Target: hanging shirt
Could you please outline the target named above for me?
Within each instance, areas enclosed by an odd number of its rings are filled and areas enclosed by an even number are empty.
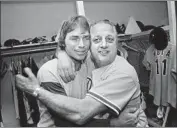
[[[15,105],[14,102],[14,96],[12,92],[13,90],[14,85],[15,87],[15,77],[12,72],[11,68],[8,65],[7,71],[3,77],[0,82],[1,82],[1,97],[2,107],[1,112],[3,120],[3,123],[5,127],[19,127],[20,125],[18,117],[17,119],[16,117],[18,116],[17,114],[18,110],[17,109],[14,105]]]
[[[24,102],[25,102],[23,98],[24,98],[23,91],[22,92],[19,88],[15,88],[15,89],[13,88],[17,86],[14,85],[12,86],[14,91],[13,94],[14,102],[17,101],[16,104],[17,104],[18,104],[18,108],[15,109],[18,110],[19,116],[20,126],[25,127],[23,126],[27,126],[27,116],[25,104]],[[17,74],[22,74],[22,67],[21,62],[18,58],[18,60],[13,60],[12,63],[12,71],[15,78],[16,73]],[[14,82],[15,85],[15,79],[13,80]],[[16,107],[17,105],[15,105],[15,106]],[[17,111],[16,112],[17,114]]]
[[[143,63],[146,68],[146,69],[151,71],[150,76],[150,81],[149,92],[153,97],[154,95],[154,104],[156,104],[158,106],[167,106],[169,102],[173,107],[176,107],[176,84],[175,75],[171,75],[176,73],[176,46],[172,44],[169,42],[167,47],[163,50],[159,50],[155,49],[154,45],[152,45],[148,48],[144,57]]]
[[[2,60],[0,60],[0,79],[2,79],[7,71],[8,65]],[[1,97],[0,99],[0,112],[1,110]],[[0,94],[1,92],[1,84],[0,86]]]
[[[118,49],[117,54],[120,56],[124,57],[126,60],[128,58],[128,54],[127,50],[120,46]]]
[[[127,59],[130,64],[134,67],[138,75],[139,81],[141,87],[146,87],[146,89],[149,85],[149,73],[144,67],[142,63],[143,57],[144,59],[145,52],[148,48],[150,45],[150,44],[147,37],[141,37],[143,38],[139,38],[131,39],[133,40],[127,43],[123,47],[127,50],[128,54],[128,58]]]
[[[17,91],[15,84],[15,78],[11,77],[10,77],[12,84],[12,92],[14,103],[15,110],[16,114],[16,118],[19,119],[20,119],[19,112],[18,102]],[[14,68],[14,63],[12,60],[9,66],[9,69],[12,73],[14,77],[16,74],[14,72],[13,66]]]

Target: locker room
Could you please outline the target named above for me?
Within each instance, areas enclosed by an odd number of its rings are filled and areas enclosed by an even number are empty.
[[[145,114],[147,123],[149,127],[177,127],[177,91],[176,52],[176,24],[177,2],[173,1],[125,1],[127,2],[119,1],[101,1],[103,2],[97,1],[52,1],[13,1],[0,1],[1,17],[1,21],[0,68],[1,72],[0,97],[0,119],[1,127],[37,127],[41,117],[38,101],[41,100],[22,90],[16,86],[16,75],[19,74],[28,77],[24,70],[25,67],[29,67],[36,77],[40,68],[46,63],[56,58],[56,50],[58,45],[57,38],[59,36],[62,23],[72,16],[81,15],[85,16],[90,24],[96,21],[106,19],[114,23],[117,34],[118,41],[117,56],[121,56],[123,58],[135,69],[139,81],[141,102],[142,108]],[[81,125],[88,127],[103,127],[112,126],[106,124],[108,119],[103,120],[92,125]],[[79,125],[73,125],[61,118],[58,124],[65,124],[63,126],[74,126],[78,127]],[[152,52],[152,43],[154,40],[158,42],[157,46],[161,49],[156,48],[156,44]],[[118,125],[115,127],[134,127],[138,125],[130,125]]]

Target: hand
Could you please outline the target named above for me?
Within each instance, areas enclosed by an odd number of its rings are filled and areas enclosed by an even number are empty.
[[[73,80],[74,80],[76,74],[75,73],[75,66],[73,62],[70,58],[65,51],[59,51],[57,57],[58,55],[58,59],[57,68],[58,74],[62,79],[65,83],[67,83]]]
[[[25,77],[20,74],[19,74],[15,76],[16,80],[16,86],[21,89],[21,90],[26,92],[32,94],[36,88],[40,86],[38,81],[34,74],[32,72],[30,68],[24,68],[24,70],[28,77]]]
[[[120,113],[120,114],[118,118],[114,118],[110,120],[110,126],[121,127],[135,127],[137,125],[138,121],[138,117],[140,110],[135,108],[128,108],[124,110]]]

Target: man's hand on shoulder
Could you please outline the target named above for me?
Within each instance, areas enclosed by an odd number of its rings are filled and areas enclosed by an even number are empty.
[[[74,80],[76,74],[75,73],[75,66],[73,62],[70,57],[69,57],[65,51],[59,51],[57,55],[58,60],[57,64],[57,68],[58,74],[62,79],[65,83],[67,83],[73,80]]]

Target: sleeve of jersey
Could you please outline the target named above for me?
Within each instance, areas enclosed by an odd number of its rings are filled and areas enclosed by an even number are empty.
[[[142,62],[142,63],[146,68],[148,70],[152,69],[150,67],[150,63],[149,50],[147,50],[144,56],[144,58]]]
[[[87,95],[97,100],[105,105],[110,109],[113,110],[114,114],[118,116],[120,112],[124,107],[130,99],[131,99],[137,88],[134,82],[131,77],[128,76],[123,74],[118,74],[113,76],[113,75],[105,80],[100,82],[96,85],[93,85],[91,89],[89,91]]]
[[[59,94],[66,95],[64,88],[60,85],[62,84],[55,82],[57,81],[54,75],[48,71],[46,70],[39,70],[37,77],[41,86],[42,87],[47,90],[53,93],[57,93]],[[48,109],[42,102],[38,101],[38,105],[40,114],[40,119],[37,125],[37,127],[55,127],[55,124],[53,119],[52,116],[48,110]]]
[[[42,69],[41,71],[40,69],[37,75],[38,81],[39,79],[40,86],[49,91],[53,93],[61,94],[62,95],[66,95],[66,93],[61,83],[57,78],[59,76],[57,76],[53,73],[45,69]]]

